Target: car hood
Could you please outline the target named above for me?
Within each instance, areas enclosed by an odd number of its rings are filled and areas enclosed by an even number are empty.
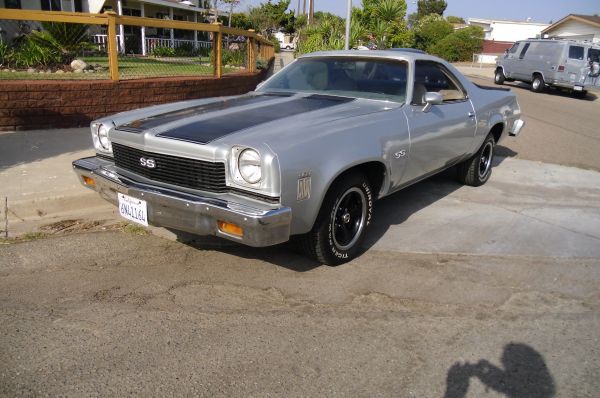
[[[175,110],[160,111],[148,114],[143,117],[117,124],[115,130],[135,135],[145,133],[158,138],[181,141],[201,145],[222,141],[226,138],[233,139],[236,135],[244,133],[265,138],[274,131],[280,134],[292,128],[296,130],[337,120],[379,111],[385,109],[386,105],[380,101],[360,101],[352,98],[315,94],[261,93],[252,93],[243,96],[224,98],[216,101],[187,105]]]

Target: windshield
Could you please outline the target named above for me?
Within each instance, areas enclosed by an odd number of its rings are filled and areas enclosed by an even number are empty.
[[[326,57],[322,58],[306,58],[300,59],[276,75],[262,86],[258,91],[308,92],[315,93],[400,102],[404,102],[406,97],[407,63],[403,61],[350,57]]]

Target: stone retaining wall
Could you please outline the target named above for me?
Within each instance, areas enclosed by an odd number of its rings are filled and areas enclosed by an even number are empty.
[[[163,103],[217,96],[242,94],[255,89],[256,85],[266,77],[267,70],[251,74],[226,75],[220,79],[209,77],[190,78],[186,77],[145,79],[141,80],[128,80],[116,82],[108,81],[57,81],[53,80],[39,81],[0,81],[0,131],[11,131],[25,129],[60,128],[86,126],[94,119],[119,112]]]

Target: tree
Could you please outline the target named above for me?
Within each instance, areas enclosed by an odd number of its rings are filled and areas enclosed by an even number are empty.
[[[447,2],[444,0],[418,0],[417,4],[418,10],[417,9],[418,18],[420,19],[428,15],[432,14],[436,14],[442,16],[444,12],[447,7]]]
[[[245,30],[249,29],[253,29],[254,27],[248,15],[244,13],[233,13],[231,16],[231,26],[237,28],[243,29]]]
[[[454,16],[447,16],[446,19],[449,22],[453,24],[464,24],[466,23],[464,19],[462,17]]]
[[[265,36],[270,36],[275,31],[282,29],[289,31],[294,29],[294,16],[292,11],[286,12],[291,0],[280,0],[276,3],[272,2],[272,0],[269,0],[265,3],[261,3],[258,7],[254,7],[249,10],[249,17],[252,24],[259,32]]]
[[[420,19],[414,27],[415,44],[417,48],[429,52],[433,45],[440,41],[452,33],[454,30],[453,26],[441,16],[437,14],[431,14]]]
[[[229,5],[229,9],[228,26],[231,27],[232,25],[232,16],[234,7],[236,7],[242,1],[240,0],[221,0],[222,2],[227,4]]]
[[[484,36],[484,32],[482,28],[477,26],[471,26],[455,31],[430,47],[430,52],[451,62],[462,61],[467,61],[472,59],[472,55],[481,51]]]

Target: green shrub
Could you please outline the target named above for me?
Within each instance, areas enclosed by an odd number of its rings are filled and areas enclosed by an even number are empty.
[[[68,23],[42,22],[43,31],[32,31],[28,36],[28,40],[34,43],[39,47],[52,54],[56,57],[55,63],[66,65],[75,59],[81,52],[92,49],[93,45],[89,41],[87,25]]]
[[[12,55],[12,51],[10,47],[5,43],[1,41],[0,42],[0,66],[8,66],[11,62]]]
[[[56,52],[49,48],[40,45],[34,41],[28,39],[22,41],[17,48],[13,50],[11,62],[15,68],[43,68],[61,63],[62,59],[61,54]]]
[[[199,52],[193,47],[195,46],[191,43],[183,43],[181,44],[175,48],[175,55],[179,57],[190,57],[194,56]]]
[[[174,57],[176,54],[174,49],[170,47],[166,46],[157,46],[152,50],[151,54],[156,57]]]
[[[232,50],[226,48],[222,49],[222,58],[221,62],[223,66],[233,66],[240,67],[246,65],[247,57],[247,52],[245,46],[240,46],[240,49]],[[210,55],[210,62],[214,64],[214,50]]]
[[[266,69],[268,68],[268,64],[267,60],[261,57],[258,57],[256,61],[256,68],[260,70]]]
[[[197,56],[202,57],[207,57],[211,56],[212,52],[212,48],[200,47],[197,50]]]
[[[454,32],[437,43],[430,48],[430,53],[445,59],[450,62],[464,61],[468,61],[472,60],[472,55],[481,51],[484,34],[483,30],[480,27],[472,26]]]
[[[279,40],[276,38],[272,38],[271,41],[272,45],[273,43],[275,53],[280,53],[281,48]]]

